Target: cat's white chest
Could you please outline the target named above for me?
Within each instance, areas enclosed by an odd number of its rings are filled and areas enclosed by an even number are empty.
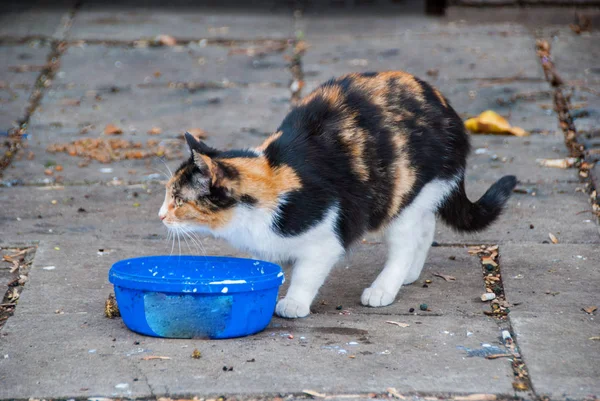
[[[264,209],[243,207],[237,207],[233,217],[228,225],[213,232],[215,236],[225,239],[233,246],[239,249],[250,252],[259,257],[273,261],[284,261],[296,259],[306,252],[311,252],[312,248],[317,244],[321,245],[330,242],[333,247],[339,247],[339,241],[336,236],[334,228],[337,217],[337,208],[332,208],[320,222],[302,234],[294,236],[285,236],[273,231],[273,223],[276,218],[276,212]]]

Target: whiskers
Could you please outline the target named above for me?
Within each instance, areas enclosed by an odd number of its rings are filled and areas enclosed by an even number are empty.
[[[179,255],[181,255],[181,245],[182,239],[191,254],[199,254],[203,256],[207,256],[206,250],[203,244],[201,239],[198,234],[188,227],[179,225],[168,227],[168,231],[167,240],[171,237],[172,243],[170,256],[172,256],[173,252],[175,248],[175,241],[178,245]]]
[[[158,157],[158,156],[154,158],[157,159],[161,161],[164,165],[166,169],[166,172],[163,170],[154,167],[150,167],[152,170],[160,174],[165,177],[167,181],[171,178],[173,177],[173,175],[172,171],[167,164],[164,159],[164,157]]]

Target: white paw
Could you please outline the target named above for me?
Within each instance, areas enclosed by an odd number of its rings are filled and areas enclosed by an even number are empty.
[[[377,307],[385,306],[389,305],[394,302],[395,298],[395,294],[392,294],[384,290],[377,288],[370,287],[365,289],[361,297],[361,303],[366,306]]]
[[[292,299],[286,297],[278,302],[276,306],[276,314],[283,318],[299,318],[308,316],[310,313],[310,305],[304,304]]]

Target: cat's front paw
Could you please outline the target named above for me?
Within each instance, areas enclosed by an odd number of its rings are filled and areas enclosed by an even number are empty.
[[[361,297],[361,302],[364,306],[377,307],[385,306],[389,305],[394,302],[395,298],[395,294],[392,294],[382,289],[370,287],[364,290]]]
[[[299,318],[308,316],[310,313],[310,305],[304,304],[297,301],[293,299],[287,297],[277,302],[276,308],[276,314],[283,318]]]

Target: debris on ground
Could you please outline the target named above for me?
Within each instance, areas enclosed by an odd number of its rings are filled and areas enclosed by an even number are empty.
[[[465,120],[465,127],[473,133],[492,134],[497,134],[512,135],[520,137],[527,136],[530,134],[522,128],[510,125],[506,119],[495,112],[490,110],[482,112],[479,116]]]
[[[424,303],[422,304],[420,304],[419,308],[421,309],[419,310],[425,311],[429,311],[428,305]]]
[[[172,47],[177,45],[177,40],[173,37],[169,35],[163,34],[157,36],[154,42],[155,45],[162,45]]]
[[[496,298],[496,294],[492,293],[486,293],[480,296],[481,300],[481,301],[486,302],[486,301],[490,301]]]
[[[571,24],[569,24],[570,29],[576,34],[579,35],[583,32],[587,32],[591,30],[591,21],[590,17],[583,15],[579,13],[576,13],[575,18],[575,23]]]
[[[540,166],[547,167],[566,169],[576,167],[580,159],[573,157],[567,157],[569,158],[555,159],[537,159],[536,161]]]
[[[102,163],[111,163],[112,161],[142,159],[154,157],[164,157],[168,159],[178,159],[182,157],[180,150],[182,142],[178,141],[162,141],[148,140],[146,146],[140,142],[135,142],[119,138],[82,138],[68,143],[59,143],[49,145],[46,150],[50,153],[55,153],[64,152],[71,156],[75,156],[85,158],[88,164],[90,160],[95,160]]]
[[[169,360],[172,358],[165,356],[146,356],[142,357],[142,360]]]
[[[549,237],[552,243],[554,244],[558,244],[558,239],[554,234],[550,233],[549,232]]]
[[[117,317],[121,317],[120,313],[114,293],[110,293],[112,294],[109,294],[108,298],[105,302],[105,308],[104,313],[106,317],[111,319]]]
[[[307,394],[313,397],[318,398],[325,398],[327,394],[319,393],[317,391],[311,390],[303,390],[302,393]]]
[[[35,254],[36,247],[27,247],[23,248],[9,247],[0,247],[0,264],[7,263],[10,265],[8,273],[10,276],[6,291],[1,289],[0,296],[0,330],[8,318],[14,314],[21,292],[28,280],[29,271]]]
[[[457,346],[457,348],[465,351],[468,357],[479,357],[486,358],[491,355],[502,355],[506,354],[506,351],[494,345],[485,343],[479,348],[474,349],[461,346]]]
[[[147,131],[147,134],[150,135],[158,135],[162,133],[162,129],[158,127],[152,127],[151,129]]]
[[[287,42],[281,41],[267,40],[269,41],[262,42],[260,46],[239,47],[231,48],[228,53],[228,55],[245,55],[249,57],[262,57],[272,53],[280,53],[286,50],[288,46]]]
[[[104,130],[104,134],[107,135],[118,135],[123,134],[123,130],[120,128],[112,124],[109,124],[105,126]]]
[[[590,306],[582,308],[585,312],[591,315],[598,309],[597,306]]]
[[[406,397],[400,394],[396,388],[390,387],[391,388],[387,388],[386,390],[392,397],[403,400],[407,398]]]
[[[404,328],[411,326],[409,325],[411,324],[405,323],[394,321],[387,321],[385,323],[394,325]]]
[[[493,401],[497,400],[497,396],[494,394],[469,394],[471,395],[461,396],[455,396],[451,399],[453,400],[458,401]]]
[[[194,359],[200,359],[202,356],[201,352],[196,348],[195,348],[192,353],[191,357]]]
[[[452,276],[439,273],[432,273],[433,276],[442,278],[443,279],[446,281],[456,281],[456,278]],[[453,260],[452,258],[451,260]]]

